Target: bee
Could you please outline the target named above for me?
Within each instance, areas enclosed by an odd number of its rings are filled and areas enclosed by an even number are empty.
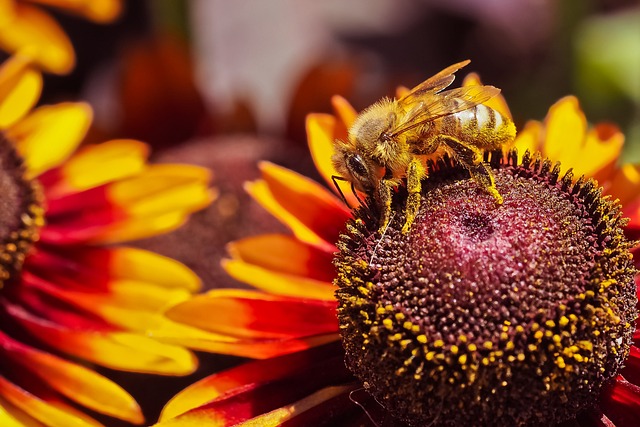
[[[372,196],[382,208],[380,231],[388,225],[390,216],[392,191],[405,177],[408,194],[406,205],[406,220],[401,232],[406,233],[410,228],[418,213],[420,205],[421,180],[426,177],[425,156],[447,152],[468,170],[472,178],[480,187],[494,198],[497,204],[502,204],[503,200],[496,188],[493,175],[488,165],[483,162],[483,151],[497,149],[515,139],[515,126],[511,120],[483,103],[497,95],[501,90],[492,86],[481,85],[469,86],[445,90],[455,79],[454,73],[471,62],[466,60],[448,67],[412,89],[398,100],[385,98],[370,106],[360,113],[349,130],[347,141],[335,140],[334,145],[333,165],[340,175],[333,178],[349,181],[354,189]]]

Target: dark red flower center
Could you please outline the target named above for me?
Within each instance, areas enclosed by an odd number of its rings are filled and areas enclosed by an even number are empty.
[[[0,288],[21,268],[25,257],[32,245],[38,239],[38,230],[43,224],[44,211],[42,207],[42,197],[37,181],[27,179],[23,162],[12,143],[0,132],[0,195],[0,257]]]
[[[580,410],[595,403],[602,387],[615,376],[627,357],[636,319],[636,290],[629,242],[621,230],[625,224],[617,204],[602,196],[594,181],[573,181],[571,173],[559,178],[559,166],[552,168],[550,161],[533,161],[527,153],[520,163],[514,151],[505,157],[497,153],[491,158],[496,184],[505,202],[500,206],[481,190],[462,167],[445,160],[431,166],[429,178],[424,181],[420,212],[408,235],[402,234],[406,193],[401,189],[394,198],[392,223],[384,233],[379,233],[376,211],[359,210],[339,244],[340,252],[337,257],[339,317],[348,366],[363,382],[367,390],[396,417],[415,426],[524,426],[551,425],[573,418]]]

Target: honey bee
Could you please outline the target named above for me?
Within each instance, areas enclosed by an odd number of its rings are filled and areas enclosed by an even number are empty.
[[[452,65],[412,89],[409,93],[397,100],[384,98],[361,112],[349,130],[347,141],[335,140],[334,145],[335,153],[332,158],[335,169],[341,175],[333,178],[349,181],[355,189],[372,196],[383,209],[379,230],[386,228],[390,217],[392,189],[402,183],[401,179],[406,176],[408,196],[406,204],[406,219],[402,232],[408,231],[418,213],[420,205],[421,180],[427,176],[423,157],[432,154],[447,153],[455,158],[469,171],[472,178],[480,187],[494,198],[497,204],[502,204],[503,200],[496,188],[494,178],[488,165],[483,162],[483,150],[496,150],[515,138],[515,127],[512,121],[495,110],[482,104],[501,92],[497,87],[481,85],[467,86],[444,91],[455,79],[454,73],[471,61],[466,60]]]

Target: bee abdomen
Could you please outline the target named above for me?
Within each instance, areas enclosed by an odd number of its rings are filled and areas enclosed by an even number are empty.
[[[444,118],[454,122],[444,127],[452,130],[454,134],[450,135],[466,141],[471,142],[480,147],[490,149],[495,148],[511,140],[515,137],[515,128],[512,121],[495,110],[482,104],[479,104],[471,108],[454,114]]]

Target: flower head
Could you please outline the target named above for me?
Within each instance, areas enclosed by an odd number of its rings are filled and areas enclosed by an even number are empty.
[[[611,126],[588,128],[574,98],[565,98],[552,107],[544,123],[530,122],[514,141],[520,155],[506,146],[504,152],[486,153],[505,203],[500,207],[471,180],[467,171],[447,158],[429,164],[429,177],[423,182],[421,209],[409,234],[401,233],[407,194],[401,186],[393,197],[391,221],[387,229],[379,230],[380,210],[373,201],[351,213],[322,187],[276,165],[261,164],[263,179],[247,186],[253,197],[291,228],[295,237],[275,235],[260,236],[233,243],[226,267],[231,276],[261,289],[257,291],[217,290],[177,305],[168,314],[174,319],[237,340],[236,344],[218,345],[217,351],[265,359],[207,377],[178,394],[165,408],[161,425],[179,426],[214,420],[220,425],[279,425],[287,421],[305,424],[362,425],[373,419],[376,425],[551,425],[574,419],[579,425],[634,426],[640,418],[640,392],[635,334],[637,294],[630,236],[636,233],[638,214],[632,209],[640,195],[629,166],[616,167],[623,136]],[[328,183],[335,172],[330,159],[334,139],[343,139],[357,113],[341,98],[334,98],[337,116],[311,115],[307,122],[310,147],[319,170]],[[493,99],[492,107],[509,114],[502,98]],[[332,301],[331,279],[337,286],[337,305]],[[357,200],[345,191],[349,204],[357,206]],[[355,378],[344,373],[343,359]],[[600,179],[606,195],[590,177]],[[526,148],[542,152],[544,157],[526,152]],[[334,252],[337,273],[329,263]],[[339,332],[343,346],[333,342]],[[610,194],[622,198],[622,206]]]
[[[9,0],[0,2],[0,49],[13,53],[26,49],[33,55],[35,63],[41,68],[46,71],[58,74],[65,74],[71,71],[75,64],[75,55],[73,47],[67,35],[53,17],[36,4],[40,4],[54,7],[62,11],[78,15],[99,23],[111,22],[119,16],[122,8],[122,0],[82,0],[78,1],[56,0],[38,0],[34,1],[16,0]]]
[[[147,146],[135,140],[114,140],[77,149],[91,121],[91,108],[84,103],[65,103],[32,109],[40,93],[41,77],[24,57],[16,57],[0,66],[0,187],[3,193],[0,227],[0,425],[95,425],[96,421],[77,408],[81,407],[135,423],[143,422],[142,412],[133,398],[119,386],[86,366],[92,364],[119,370],[180,376],[192,372],[196,365],[194,356],[181,345],[161,341],[160,337],[179,334],[185,329],[161,315],[167,306],[185,299],[200,286],[198,278],[182,264],[146,251],[123,246],[119,243],[168,231],[178,226],[193,212],[207,205],[213,196],[208,188],[209,172],[201,168],[179,165],[147,165]]]

